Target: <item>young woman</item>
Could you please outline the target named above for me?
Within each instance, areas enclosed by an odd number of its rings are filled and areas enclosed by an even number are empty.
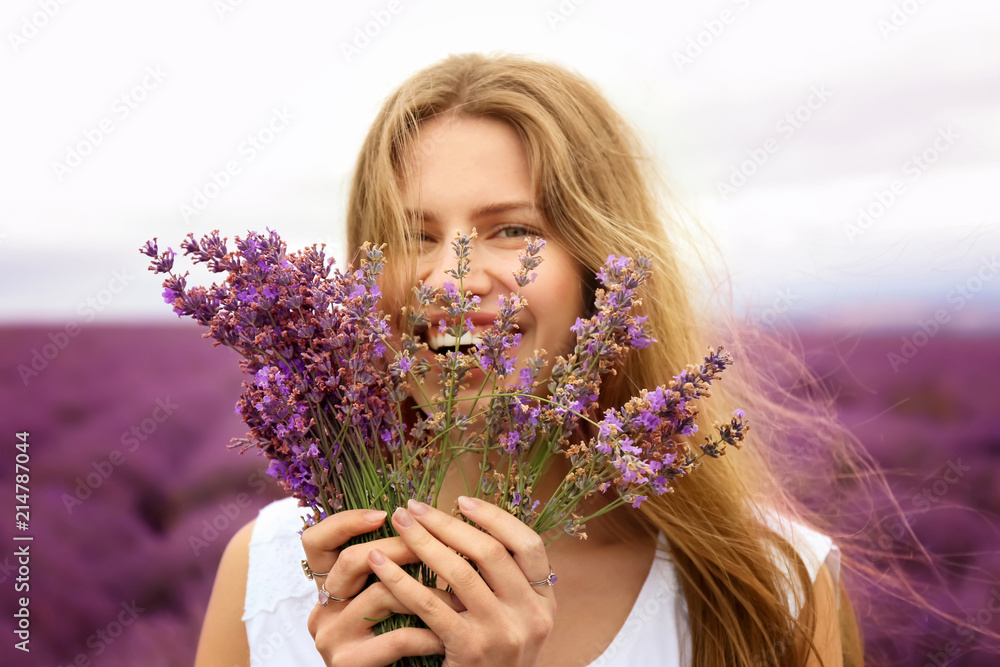
[[[704,427],[743,406],[755,424],[743,449],[707,463],[677,484],[676,493],[648,499],[639,510],[620,508],[588,523],[586,541],[563,536],[549,545],[513,516],[486,502],[461,497],[462,461],[451,472],[435,509],[413,501],[390,516],[366,511],[339,512],[300,536],[295,500],[275,502],[236,535],[223,557],[199,646],[197,665],[386,665],[404,656],[444,654],[448,665],[836,665],[861,663],[857,626],[839,580],[838,550],[780,484],[769,448],[792,409],[770,402],[738,360],[699,417]],[[611,255],[651,255],[655,273],[642,298],[655,345],[631,352],[623,368],[603,383],[601,405],[618,406],[642,388],[657,387],[719,342],[738,352],[739,340],[718,339],[720,316],[710,309],[706,279],[688,263],[696,249],[644,157],[640,144],[623,119],[588,81],[560,67],[522,57],[466,55],[449,58],[416,74],[388,98],[366,139],[358,161],[348,211],[349,246],[356,255],[364,240],[389,244],[384,289],[388,303],[402,305],[417,278],[440,286],[455,263],[449,245],[456,232],[476,234],[466,287],[482,298],[482,329],[491,321],[498,297],[516,290],[511,276],[527,235],[548,240],[536,281],[522,291],[529,304],[519,319],[520,351],[545,350],[551,359],[571,347],[570,325],[593,306],[595,270]],[[374,637],[371,620],[394,612],[418,614],[430,628],[400,630]],[[398,567],[422,560],[455,592],[423,587]],[[399,537],[341,549],[350,537],[373,530],[389,519]],[[554,468],[535,492],[543,500],[565,472]],[[448,511],[453,507],[486,530],[476,530]],[[793,471],[783,469],[780,482],[794,483]],[[454,344],[429,335],[429,347]],[[362,591],[371,572],[381,581]],[[422,391],[437,391],[430,375]],[[302,576],[302,559],[314,581]]]

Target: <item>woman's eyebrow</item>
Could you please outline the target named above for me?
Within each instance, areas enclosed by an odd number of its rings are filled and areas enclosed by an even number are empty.
[[[487,204],[479,207],[474,210],[472,216],[474,218],[482,218],[514,211],[528,210],[534,212],[536,208],[533,202],[527,201],[512,201],[508,202],[503,202]]]
[[[536,212],[537,209],[534,203],[530,201],[510,201],[486,204],[478,207],[473,210],[471,217],[474,219],[480,219],[506,213],[513,212],[527,211]],[[436,219],[433,213],[421,210],[407,209],[403,212],[407,219],[416,222],[435,222]]]

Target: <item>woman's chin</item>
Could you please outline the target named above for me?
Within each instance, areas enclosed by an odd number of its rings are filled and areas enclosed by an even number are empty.
[[[467,415],[473,412],[479,413],[485,410],[489,405],[490,397],[495,391],[493,384],[486,382],[486,375],[480,368],[475,368],[467,373],[459,390],[453,400],[454,409],[460,414]],[[423,383],[422,389],[425,396],[441,396],[442,388],[438,382],[433,382],[428,380]],[[498,385],[495,390],[503,390]]]

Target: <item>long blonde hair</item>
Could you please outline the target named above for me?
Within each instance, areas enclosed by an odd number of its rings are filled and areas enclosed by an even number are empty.
[[[741,406],[754,423],[743,449],[701,466],[693,475],[679,480],[676,493],[651,498],[642,506],[646,520],[665,534],[687,601],[695,665],[766,664],[800,666],[807,662],[816,619],[810,575],[790,544],[762,521],[762,508],[777,511],[807,525],[830,528],[814,519],[784,488],[792,481],[790,472],[775,474],[781,462],[770,448],[784,438],[783,425],[803,421],[802,401],[761,390],[766,381],[749,360],[749,342],[713,301],[722,283],[708,284],[707,237],[697,234],[658,176],[633,130],[589,81],[563,67],[520,56],[454,55],[413,75],[386,100],[362,146],[351,188],[347,221],[349,248],[355,258],[364,241],[387,242],[391,253],[406,246],[399,182],[405,156],[415,147],[422,122],[446,113],[503,120],[519,132],[528,153],[536,200],[557,240],[575,256],[585,275],[592,274],[610,254],[633,255],[641,250],[652,257],[655,275],[642,297],[655,345],[631,352],[621,372],[605,381],[600,400],[604,406],[620,405],[638,390],[664,384],[685,365],[702,359],[709,345],[725,344],[738,360],[700,415],[702,431]],[[849,600],[841,595],[842,639],[847,664],[861,664],[861,646]],[[807,417],[824,426],[815,433],[836,433],[836,425],[820,408]],[[789,590],[796,595],[798,616],[788,607]],[[782,559],[795,564],[791,572],[781,566]],[[407,284],[405,280],[387,280],[386,285]]]

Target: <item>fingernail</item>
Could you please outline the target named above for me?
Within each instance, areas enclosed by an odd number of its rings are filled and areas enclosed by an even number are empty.
[[[459,508],[464,512],[471,512],[476,510],[480,506],[480,501],[474,498],[463,496],[458,496],[458,502]]]
[[[376,548],[372,548],[369,552],[368,556],[371,563],[378,566],[385,564],[385,556],[380,550]]]
[[[414,521],[412,517],[404,508],[401,507],[396,509],[393,515],[393,518],[397,525],[404,527],[412,526]]]
[[[428,512],[429,508],[427,504],[420,502],[414,499],[410,499],[408,502],[408,509],[411,514],[420,516],[424,515]]]
[[[363,516],[368,522],[376,524],[382,522],[387,515],[387,511],[382,511],[368,510]]]

